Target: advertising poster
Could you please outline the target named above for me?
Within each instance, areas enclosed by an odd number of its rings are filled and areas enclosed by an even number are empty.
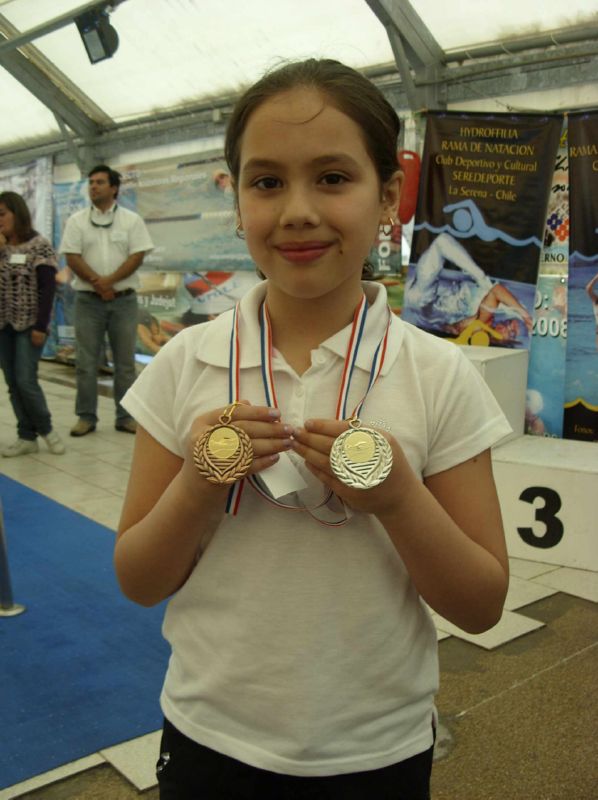
[[[537,284],[529,360],[526,400],[525,432],[529,434],[560,438],[563,432],[563,408],[567,338],[567,281],[565,277],[554,275],[540,275]]]
[[[123,177],[117,203],[140,214],[144,218],[155,248],[145,259],[139,272],[140,284],[138,295],[138,354],[141,361],[152,357],[165,342],[184,327],[207,320],[232,307],[241,296],[259,280],[244,243],[234,235],[235,218],[232,188],[221,156],[197,157],[182,162],[176,158],[117,168]],[[72,276],[62,256],[51,333],[44,352],[45,356],[69,363],[74,362],[75,346],[73,321],[75,293],[71,286]],[[68,216],[89,205],[87,180],[54,184],[54,220],[53,241],[58,248]]]
[[[34,228],[51,241],[52,227],[52,162],[50,157],[42,157],[26,164],[6,169],[0,171],[0,191],[11,191],[21,195],[24,199],[30,211]]]
[[[74,363],[75,357],[74,320],[74,306],[75,294],[71,285],[73,276],[66,264],[64,256],[59,256],[60,268],[56,277],[56,291],[50,330],[43,352],[43,357],[66,363]],[[52,240],[55,248],[58,249],[66,221],[70,215],[89,205],[88,191],[86,179],[73,182],[54,183],[52,192],[53,204],[53,221]]]
[[[530,349],[526,401],[525,433],[560,438],[563,434],[563,409],[565,382],[567,331],[567,288],[569,229],[569,189],[567,127],[565,119],[557,153],[554,173],[549,197],[543,247],[541,253],[539,274],[535,297],[533,325]]]
[[[117,202],[143,216],[155,248],[147,255],[140,271],[138,334],[138,354],[141,361],[152,357],[166,341],[186,326],[208,320],[232,307],[259,279],[244,242],[235,235],[234,195],[222,154],[217,153],[118,166],[123,177]],[[419,159],[415,153],[400,151],[397,157],[406,177],[399,217],[387,231],[381,231],[369,257],[375,278],[386,285],[391,306],[399,314],[402,306],[405,271],[402,263],[401,226],[412,218],[418,189]],[[74,292],[71,286],[72,276],[62,257],[51,335],[46,346],[46,355],[67,362],[74,362]],[[53,241],[58,247],[68,216],[89,205],[86,180],[54,184],[54,220]]]
[[[536,283],[549,194],[562,125],[562,116],[436,113],[428,115],[410,262],[404,298],[403,318],[422,328],[460,343],[526,348],[530,345]]]
[[[229,272],[218,271],[199,273],[154,272],[145,270],[140,273],[141,286],[138,291],[138,309],[137,350],[140,361],[144,361],[156,354],[161,346],[185,327],[207,321],[233,307],[250,288],[261,281],[256,273],[247,271]]]
[[[543,246],[540,261],[540,274],[557,274],[566,277],[568,270],[570,219],[569,210],[569,179],[568,156],[567,121],[565,119],[557,153],[551,189],[549,195]]]
[[[375,280],[383,284],[386,288],[390,308],[396,314],[401,314],[404,300],[404,289],[407,272],[403,259],[404,251],[408,253],[403,236],[403,227],[409,224],[414,216],[417,199],[421,161],[416,151],[402,149],[397,152],[398,165],[403,173],[403,183],[397,219],[388,231],[381,230],[368,259],[373,268]]]
[[[139,213],[144,219],[155,247],[144,263],[144,267],[160,271],[221,271],[254,270],[254,266],[242,241],[235,236],[234,197],[229,175],[224,160],[220,154],[212,155],[190,156],[183,160],[171,158],[119,167],[123,177],[121,192],[123,204]]]
[[[598,112],[569,114],[569,133],[570,219],[568,305],[569,315],[565,394],[564,437],[598,442]]]

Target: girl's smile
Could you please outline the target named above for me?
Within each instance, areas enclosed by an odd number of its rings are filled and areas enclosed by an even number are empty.
[[[304,242],[283,242],[275,246],[284,258],[293,263],[306,263],[314,261],[324,254],[332,246],[333,242],[309,241]]]

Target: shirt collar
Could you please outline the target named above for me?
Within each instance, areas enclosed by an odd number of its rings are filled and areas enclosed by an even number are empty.
[[[266,294],[265,280],[248,291],[240,301],[239,335],[240,339],[240,369],[261,366],[259,311]],[[362,342],[355,362],[357,367],[365,371],[370,371],[375,350],[384,335],[388,321],[388,306],[386,288],[381,284],[373,282],[364,282],[363,286],[369,305],[368,313]],[[195,356],[203,362],[214,366],[228,367],[232,327],[233,310],[229,310],[210,322]],[[393,314],[391,320],[391,326],[384,363],[381,372],[382,376],[390,369],[399,352],[403,335],[401,321]],[[350,324],[319,345],[344,360],[352,329]]]
[[[103,211],[92,203],[90,209],[93,216],[105,217],[114,214],[117,207],[117,202],[115,201],[110,207]]]

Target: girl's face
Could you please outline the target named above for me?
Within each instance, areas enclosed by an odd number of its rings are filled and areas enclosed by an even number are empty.
[[[14,238],[15,230],[15,216],[4,204],[0,203],[0,232],[8,242]]]
[[[238,212],[249,250],[256,264],[269,280],[269,288],[294,298],[309,299],[321,298],[333,292],[330,301],[341,302],[344,297],[353,299],[360,280],[363,263],[372,246],[380,223],[396,216],[400,190],[399,173],[383,187],[366,148],[361,128],[315,89],[298,88],[275,95],[258,107],[250,117],[242,138],[238,192]]]

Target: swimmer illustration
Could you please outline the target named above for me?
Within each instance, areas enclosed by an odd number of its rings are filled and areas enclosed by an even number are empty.
[[[358,463],[362,463],[370,460],[374,454],[375,450],[375,446],[374,442],[370,436],[364,435],[361,431],[356,431],[346,439],[344,450],[347,455],[351,460]]]
[[[215,188],[224,193],[225,194],[233,195],[233,191],[231,179],[229,173],[219,169],[213,173],[212,178]]]
[[[231,430],[226,432],[223,428],[217,431],[218,436],[213,436],[210,440],[210,448],[215,457],[223,459],[227,459],[235,453],[239,447],[239,438],[235,432]]]
[[[531,315],[506,286],[489,278],[460,243],[448,233],[442,231],[421,255],[414,271],[407,283],[405,290],[405,310],[408,321],[412,315],[426,327],[435,327],[456,336],[476,319],[487,325],[492,325],[495,315],[499,310],[512,317],[521,319],[529,332],[532,327]],[[518,325],[507,327],[502,325],[503,338],[511,338],[518,333]],[[459,269],[444,269],[447,261]],[[505,332],[509,333],[508,337],[504,337]]]
[[[539,249],[542,243],[537,236],[531,236],[524,239],[518,239],[497,228],[489,226],[485,221],[481,212],[471,198],[444,206],[442,210],[446,214],[452,214],[452,224],[447,224],[437,227],[425,221],[414,226],[415,230],[425,229],[433,233],[442,233],[446,232],[457,238],[467,238],[476,237],[483,241],[488,242],[500,240],[517,247],[524,247],[534,243]]]

